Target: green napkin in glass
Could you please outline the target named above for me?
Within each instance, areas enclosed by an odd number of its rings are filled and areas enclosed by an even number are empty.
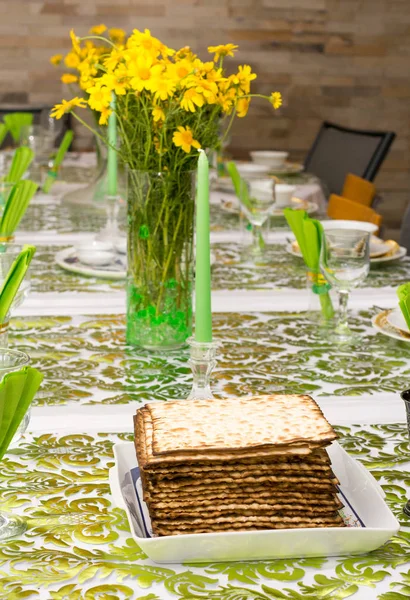
[[[407,324],[407,325],[410,330],[410,283],[406,283],[399,286],[397,290],[397,295],[399,299],[399,306]]]
[[[312,283],[312,291],[319,295],[322,311],[325,318],[332,318],[334,314],[333,306],[329,293],[330,286],[324,279],[319,267],[321,246],[323,234],[323,229],[320,222],[309,217],[305,211],[301,210],[295,210],[291,208],[285,208],[283,212],[288,223],[298,242],[303,258],[308,270],[308,275]]]
[[[53,163],[52,169],[48,173],[45,182],[43,186],[43,191],[48,194],[57,176],[57,172],[72,141],[74,135],[72,130],[68,130],[65,134],[55,157]]]
[[[22,128],[26,126],[31,126],[33,122],[33,114],[24,112],[13,112],[5,115],[3,119],[5,123],[13,138],[14,142],[18,143],[20,141]]]
[[[38,187],[37,184],[29,180],[24,180],[16,184],[13,188],[7,200],[3,214],[0,220],[0,237],[9,237],[13,235],[19,224],[28,206],[31,199],[34,195]]]
[[[252,211],[252,205],[251,201],[249,197],[247,185],[241,177],[235,164],[232,160],[226,164],[226,168],[231,178],[232,182],[234,186],[235,193],[238,198],[240,202],[246,210]],[[265,246],[265,242],[261,233],[259,235],[259,245],[262,250]]]
[[[43,380],[43,376],[37,369],[30,367],[24,367],[18,371],[7,373],[0,382],[0,459],[3,457],[7,449],[20,424]]]
[[[0,123],[0,146],[1,146],[8,132],[8,129],[6,124],[2,123]]]
[[[11,165],[9,171],[4,179],[6,182],[17,183],[19,182],[30,165],[34,158],[35,154],[32,149],[24,146],[17,149],[14,153]]]
[[[25,245],[19,255],[12,264],[0,290],[0,323],[4,323],[6,317],[10,309],[12,303],[17,293],[24,278],[36,250],[35,246]]]

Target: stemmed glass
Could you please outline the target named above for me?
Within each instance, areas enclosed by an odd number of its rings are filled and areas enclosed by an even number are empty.
[[[263,261],[263,256],[264,244],[262,234],[262,227],[272,212],[275,204],[275,182],[273,178],[265,177],[266,178],[257,177],[252,178],[241,178],[239,199],[243,209],[252,227],[253,242],[249,250],[250,257],[255,258],[259,264]]]
[[[369,273],[370,263],[369,253],[370,235],[367,231],[348,229],[329,229],[323,233],[320,261],[320,269],[325,278],[336,290],[339,296],[339,320],[333,336],[335,341],[343,343],[355,342],[357,338],[349,328],[347,310],[349,295],[351,290],[359,286],[365,279]]]
[[[53,144],[55,144],[57,137],[62,133],[63,129],[63,120],[61,119],[58,120],[50,116],[50,108],[46,108],[41,111],[40,118],[40,124],[43,129],[50,135],[53,141]]]

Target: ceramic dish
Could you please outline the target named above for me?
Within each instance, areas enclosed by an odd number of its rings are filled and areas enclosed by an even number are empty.
[[[292,203],[290,207],[296,210],[305,210],[308,215],[312,214],[318,211],[318,203],[310,202],[296,198],[292,198]],[[276,217],[284,217],[283,211],[285,207],[275,207],[271,213],[271,216]]]
[[[388,263],[400,260],[407,254],[406,248],[397,246],[398,249],[396,253],[391,255],[378,257],[370,258],[370,262],[371,266]],[[287,243],[285,247],[286,252],[298,258],[302,259],[302,255],[299,247],[296,241]]]
[[[284,162],[286,163],[280,168],[270,169],[270,172],[275,175],[290,175],[300,173],[304,170],[304,165],[297,163]]]
[[[352,230],[356,230],[363,231],[374,234],[378,230],[378,226],[374,224],[368,222],[351,220],[325,220],[321,221],[324,231],[331,230],[341,229]]]
[[[269,172],[269,168],[264,165],[257,164],[253,162],[236,162],[235,164],[237,168],[239,175],[244,178],[248,177],[263,176],[267,175]]]
[[[254,151],[250,153],[253,162],[257,164],[263,165],[267,167],[271,170],[284,168],[289,152],[283,151]]]
[[[399,306],[388,312],[387,321],[391,327],[407,334],[410,335],[410,331],[408,327],[404,317]]]
[[[390,309],[381,312],[372,318],[372,322],[373,328],[384,335],[397,340],[404,342],[410,342],[410,333],[406,333],[400,329],[395,327],[390,324],[389,320],[390,314],[396,309]]]
[[[92,266],[88,264],[84,264],[80,259],[76,248],[70,247],[58,252],[55,256],[55,260],[58,265],[65,270],[76,274],[103,279],[118,280],[126,279],[126,272],[125,257],[116,253],[112,253],[112,259],[106,264],[98,266]]]
[[[150,559],[159,563],[180,563],[184,562],[261,560],[297,557],[330,556],[346,554],[357,554],[374,550],[390,539],[399,529],[399,524],[384,500],[384,492],[367,469],[349,455],[335,441],[328,449],[335,475],[340,480],[340,492],[343,496],[343,515],[349,525],[344,528],[293,529],[191,534],[176,536],[150,537],[149,515],[139,495],[139,473],[133,441],[113,445],[115,466],[111,468],[109,474],[111,491],[115,505],[126,511],[133,538]]]

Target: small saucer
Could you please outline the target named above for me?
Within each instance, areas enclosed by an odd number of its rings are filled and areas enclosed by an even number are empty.
[[[126,278],[126,271],[125,256],[111,250],[111,260],[103,265],[90,264],[86,264],[80,259],[78,250],[74,247],[70,247],[58,252],[55,256],[56,263],[63,269],[69,272],[90,277],[94,277],[102,279],[121,280]],[[88,254],[86,260],[90,260],[91,254]],[[99,251],[102,255],[105,251]]]
[[[404,342],[410,342],[410,335],[391,325],[388,320],[389,315],[393,312],[394,309],[390,309],[380,312],[372,318],[372,324],[374,329],[383,334],[394,339]]]

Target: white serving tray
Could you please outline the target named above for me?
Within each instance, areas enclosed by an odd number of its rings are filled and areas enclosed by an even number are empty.
[[[158,563],[178,563],[185,562],[261,560],[297,557],[330,556],[368,552],[374,550],[390,539],[399,529],[399,523],[384,501],[385,493],[370,473],[362,464],[351,457],[335,442],[328,448],[333,470],[340,482],[340,487],[343,494],[363,525],[356,527],[336,528],[298,529],[190,534],[175,536],[147,537],[147,514],[144,509],[145,518],[141,510],[131,472],[137,465],[134,444],[130,442],[114,444],[115,466],[110,469],[110,486],[115,505],[126,510],[133,538],[150,559]]]

